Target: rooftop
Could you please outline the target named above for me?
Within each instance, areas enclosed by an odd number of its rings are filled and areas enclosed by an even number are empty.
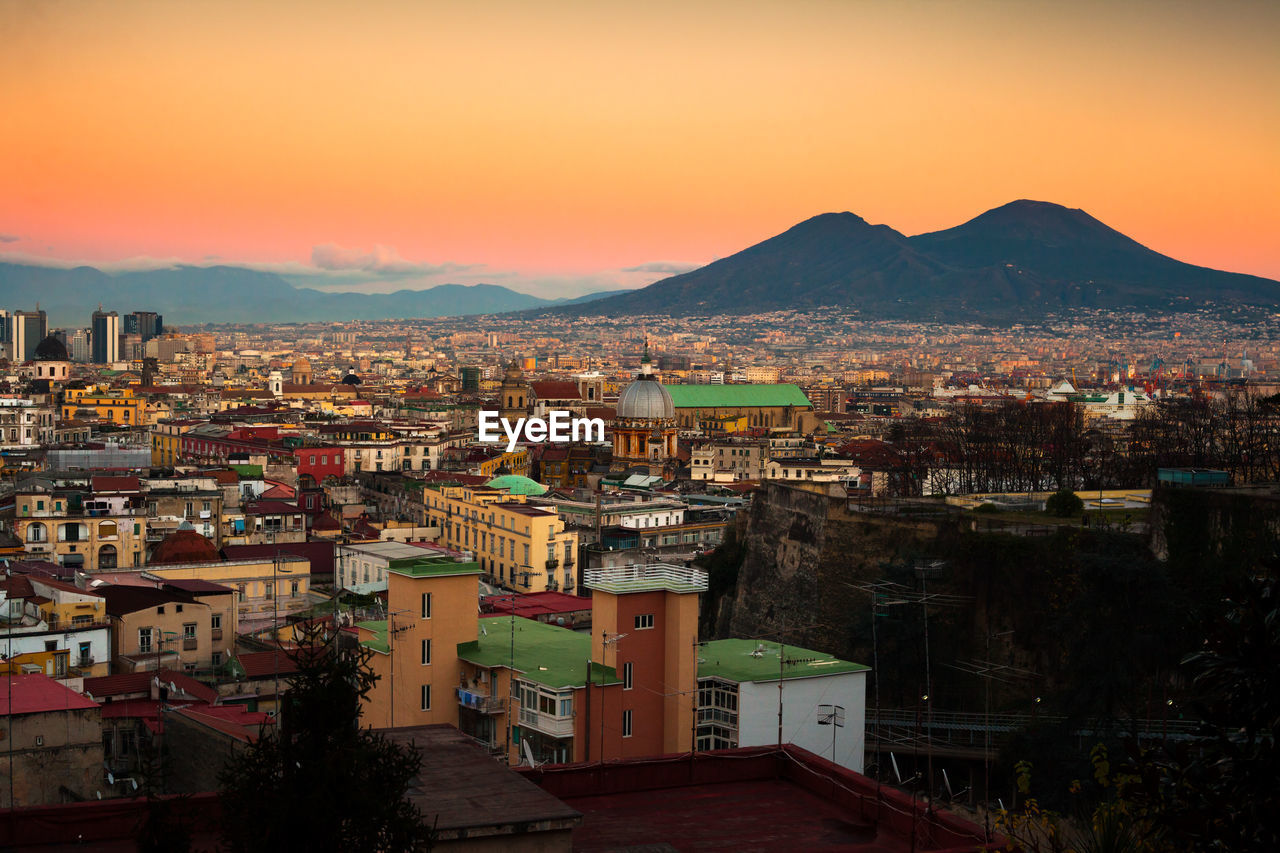
[[[716,677],[735,682],[777,682],[780,674],[785,679],[869,671],[867,666],[838,659],[826,654],[790,645],[782,647],[783,660],[780,667],[780,644],[747,639],[726,639],[704,642],[699,650],[698,677]]]
[[[788,746],[751,748],[593,764],[550,766],[521,772],[551,794],[583,813],[583,824],[573,831],[572,846],[575,851],[658,850],[836,851],[882,853],[1002,850],[1006,840],[997,836],[985,842],[983,828],[942,810],[929,814],[908,795],[847,770],[802,749]]]
[[[511,615],[479,618],[480,633],[476,641],[459,644],[457,654],[461,659],[486,668],[511,667],[514,629],[514,668],[527,680],[553,688],[584,686],[586,679],[587,660],[591,655],[590,635]],[[603,678],[605,683],[617,682],[614,668],[593,665],[592,676],[597,683]]]
[[[443,576],[470,574],[480,575],[479,563],[474,560],[466,560],[461,557],[444,554],[421,555],[391,560],[388,563],[388,571],[404,576],[414,577]]]
[[[698,593],[707,591],[707,574],[703,571],[682,566],[655,563],[586,570],[584,586],[591,589],[616,594],[657,591],[667,591],[679,593]]]
[[[8,676],[9,680],[0,691],[0,715],[40,713],[58,711],[97,708],[97,704],[79,693],[42,674]]]
[[[671,397],[676,408],[774,407],[792,406],[809,409],[812,405],[801,389],[796,384],[726,384],[722,385],[670,385],[664,386]]]

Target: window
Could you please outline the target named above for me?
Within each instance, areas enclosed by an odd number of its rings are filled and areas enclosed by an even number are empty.
[[[117,536],[117,525],[115,521],[108,520],[99,523],[98,528],[98,538],[108,538]]]
[[[98,569],[112,569],[117,567],[117,548],[113,545],[103,545],[100,549],[98,555]]]
[[[426,619],[430,619],[432,614],[431,613],[432,603],[430,591],[421,594],[421,618]]]
[[[138,641],[139,653],[145,654],[152,652],[152,639],[153,635],[152,628],[148,627],[146,628],[140,628],[138,635],[139,639]]]
[[[211,662],[212,666],[216,667],[221,666],[222,662],[222,652],[213,652],[211,656]]]
[[[175,607],[175,611],[179,613],[183,612],[183,605],[178,603]]]
[[[431,662],[431,639],[421,639],[421,665],[429,665]]]
[[[421,710],[426,711],[431,710],[431,684],[423,684],[421,687]]]
[[[242,583],[237,585],[237,599],[239,603],[244,603],[246,600],[246,585]]]
[[[653,614],[641,614],[634,617],[634,627],[636,630],[647,629],[652,629],[655,623]]]
[[[162,605],[157,607],[157,615],[163,615],[165,612],[165,606]]]
[[[221,630],[222,626],[222,614],[211,614],[211,628],[215,630]]]
[[[265,597],[273,597],[274,593],[274,582],[267,582],[265,585]]]
[[[633,723],[632,710],[626,710],[623,712],[622,723],[622,733],[623,737],[631,737],[633,733]]]
[[[633,665],[630,661],[623,665],[623,690],[629,690],[633,688]]]
[[[297,597],[299,593],[299,582],[295,580],[296,581],[291,581],[290,592],[290,597]]]
[[[568,717],[572,716],[572,700],[563,698],[559,700],[559,717]]]
[[[196,639],[196,623],[184,623],[183,628],[183,639]]]
[[[27,528],[27,542],[46,542],[46,529],[43,523],[32,523]]]

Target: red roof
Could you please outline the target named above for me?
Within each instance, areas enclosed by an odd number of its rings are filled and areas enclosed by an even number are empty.
[[[544,400],[571,399],[580,399],[580,391],[576,383],[569,381],[536,381],[531,383],[531,387],[537,399]]]
[[[152,679],[158,676],[163,685],[174,685],[184,694],[209,703],[217,702],[218,696],[216,690],[192,678],[184,673],[162,668],[158,673],[154,671],[145,671],[87,678],[83,681],[84,692],[96,699],[104,700],[109,697],[124,696],[140,693],[150,696]]]
[[[534,593],[516,595],[513,600],[508,596],[491,596],[482,600],[482,604],[491,607],[494,613],[510,613],[514,610],[515,615],[527,618],[584,611],[590,611],[592,607],[592,599],[568,594],[556,591],[545,591]]]
[[[92,476],[91,481],[91,489],[94,493],[111,492],[136,492],[140,490],[140,482],[136,476]]]
[[[297,672],[297,665],[287,654],[281,651],[266,651],[262,652],[243,653],[236,656],[236,660],[246,677],[251,679],[256,678],[273,677],[277,672],[282,675]]]
[[[58,711],[96,708],[97,704],[84,696],[41,674],[9,676],[9,683],[0,690],[0,715],[40,713]]]

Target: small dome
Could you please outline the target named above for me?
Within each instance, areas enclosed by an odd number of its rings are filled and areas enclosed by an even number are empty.
[[[348,373],[341,380],[342,384],[351,385],[359,385],[363,383],[360,377],[354,373]]]
[[[35,359],[41,361],[69,361],[68,353],[64,344],[55,336],[49,335],[39,342],[35,350]]]
[[[292,368],[295,370],[310,370],[311,366],[309,361],[305,356],[300,356],[292,363]]]
[[[164,538],[157,546],[147,562],[151,565],[220,561],[220,556],[215,544],[199,533],[188,523],[184,521],[177,530]]]
[[[527,477],[512,474],[496,477],[485,484],[489,487],[506,490],[512,495],[540,496],[549,491],[547,487]]]
[[[675,418],[674,403],[669,393],[657,379],[651,375],[642,375],[623,389],[619,397],[616,409],[616,418],[621,419],[630,419],[653,420],[664,419],[671,420]]]

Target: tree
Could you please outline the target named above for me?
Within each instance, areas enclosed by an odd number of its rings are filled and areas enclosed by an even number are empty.
[[[1045,511],[1051,515],[1061,518],[1071,518],[1083,510],[1083,502],[1072,490],[1063,488],[1057,491],[1047,499]]]
[[[281,710],[279,732],[265,727],[258,740],[233,758],[220,775],[225,842],[229,850],[251,853],[292,849],[311,851],[417,851],[431,849],[434,834],[417,808],[404,796],[421,767],[422,757],[417,748],[405,748],[360,725],[360,706],[378,678],[370,669],[368,649],[339,649],[337,633],[321,622],[297,626],[301,635],[297,650],[289,654],[298,666]]]

